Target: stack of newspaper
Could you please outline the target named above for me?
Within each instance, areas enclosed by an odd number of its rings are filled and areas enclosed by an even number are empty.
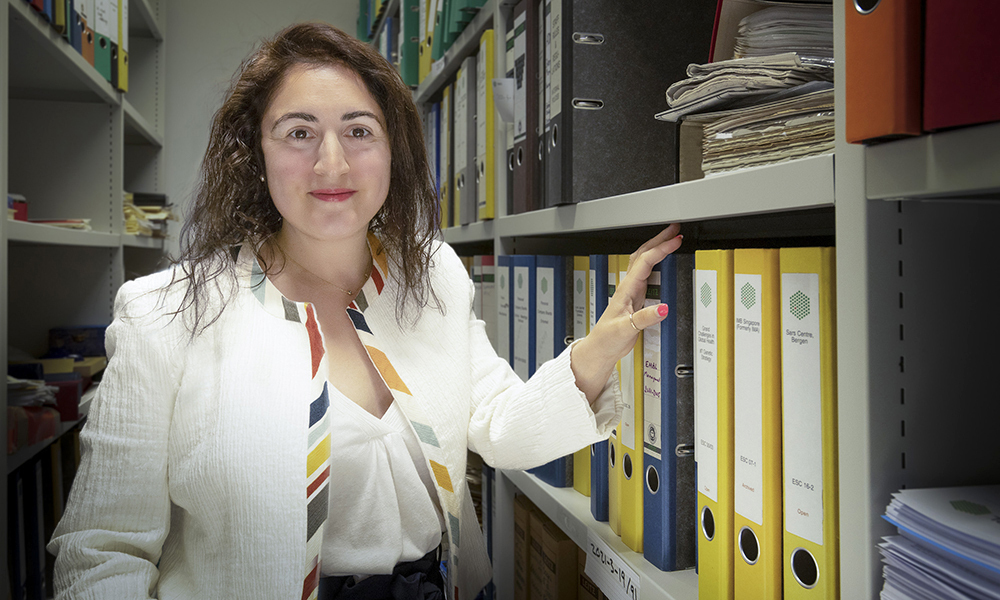
[[[833,86],[834,78],[832,8],[829,4],[812,5],[788,4],[773,6],[761,3],[761,8],[740,20],[733,58],[700,65],[689,65],[687,72],[688,78],[673,84],[665,91],[668,109],[656,115],[657,119],[673,122],[682,120],[702,127],[700,148],[704,175],[763,165],[832,152],[834,145]]]
[[[883,556],[884,586],[880,596],[884,600],[902,598],[922,600],[981,599],[1000,600],[1000,485],[991,486],[902,490],[894,495],[883,517],[897,527],[899,535],[885,537],[880,549]]]

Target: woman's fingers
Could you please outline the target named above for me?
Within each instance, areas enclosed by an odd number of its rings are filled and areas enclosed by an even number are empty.
[[[642,330],[658,324],[666,318],[669,314],[669,306],[665,304],[660,304],[649,306],[636,311],[632,315],[632,323],[636,329]]]
[[[665,228],[653,238],[642,244],[630,257],[630,267],[635,263],[637,258],[650,249],[659,246],[672,238],[676,237],[679,233],[680,228],[679,224],[674,223]]]

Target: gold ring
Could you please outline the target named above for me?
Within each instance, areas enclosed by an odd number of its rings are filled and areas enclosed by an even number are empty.
[[[633,314],[635,313],[630,313],[629,318],[632,328],[638,332],[642,332],[635,325],[633,319]]]

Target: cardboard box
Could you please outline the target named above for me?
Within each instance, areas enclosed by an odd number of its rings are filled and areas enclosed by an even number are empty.
[[[531,513],[529,530],[530,550],[530,574],[529,585],[532,600],[576,600],[579,586],[577,569],[578,557],[578,546],[544,514],[536,511]]]
[[[530,542],[529,538],[530,522],[530,514],[535,508],[530,500],[522,494],[518,493],[514,498],[514,598],[518,600],[530,600],[529,576],[530,572]]]

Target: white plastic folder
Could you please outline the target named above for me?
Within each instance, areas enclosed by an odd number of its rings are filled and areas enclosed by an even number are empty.
[[[884,558],[885,585],[882,597],[949,598],[1000,598],[1000,485],[984,486],[903,490],[894,494],[884,518],[898,528],[900,536],[887,537],[880,548]]]

